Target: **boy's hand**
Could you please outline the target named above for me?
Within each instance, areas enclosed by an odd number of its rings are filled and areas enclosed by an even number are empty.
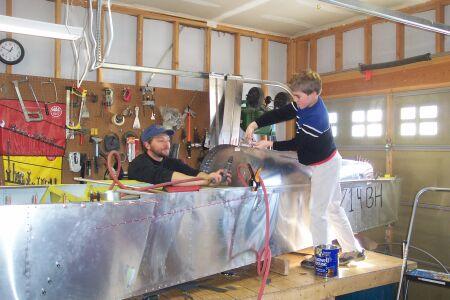
[[[259,141],[253,144],[253,147],[260,149],[267,149],[272,147],[273,145],[273,141],[264,140],[260,140],[262,141]]]
[[[253,122],[249,124],[246,130],[245,134],[245,138],[249,144],[250,143],[251,143],[253,139],[253,136],[254,132],[258,127],[257,123],[253,121]]]

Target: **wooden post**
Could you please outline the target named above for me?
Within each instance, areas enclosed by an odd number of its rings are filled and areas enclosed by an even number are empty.
[[[297,53],[298,51],[297,46],[298,42],[291,40],[289,44],[288,43],[287,54],[287,72],[286,76],[288,83],[296,71],[297,61]],[[289,140],[295,137],[295,124],[294,120],[289,120],[291,121],[286,122],[286,131],[285,129],[286,135],[284,139]],[[303,45],[308,43],[303,41]]]
[[[54,40],[55,46],[54,67],[54,77],[57,78],[61,78],[61,41],[60,39],[56,39]],[[61,24],[61,16],[62,0],[55,0],[55,23],[57,24]]]
[[[178,70],[179,66],[179,23],[180,22],[176,21],[174,22],[173,23],[173,39],[172,44],[173,42],[172,53],[172,69]],[[177,89],[178,85],[178,77],[176,76],[172,76],[172,87],[173,89]]]
[[[204,71],[208,73],[211,72],[211,36],[212,32],[210,28],[206,28],[205,31],[205,35],[204,54]],[[204,91],[208,91],[209,87],[209,80],[204,80]]]
[[[405,28],[403,24],[396,24],[396,56],[397,60],[400,60],[404,58],[405,54]]]
[[[234,74],[236,75],[240,75],[240,42],[241,36],[239,33],[235,33],[234,36]]]
[[[139,15],[137,18],[136,47],[136,65],[139,66],[143,66],[143,27],[144,19],[143,15]],[[142,82],[142,73],[140,72],[136,72],[136,84],[138,87],[143,85]]]
[[[385,173],[388,174],[392,175],[393,173],[393,153],[392,149],[394,125],[393,101],[393,96],[390,92],[387,96],[386,103],[386,144],[389,144],[390,146],[386,151],[386,169]]]
[[[286,78],[288,82],[292,77],[295,72],[296,64],[296,42],[292,40],[287,44],[287,63]]]
[[[367,64],[371,64],[372,62],[372,24],[370,23],[366,23],[364,27],[364,63]]]
[[[12,0],[6,0],[6,15],[8,16],[12,16]],[[12,72],[12,65],[6,65],[6,74],[11,74]],[[8,32],[6,36],[8,37],[6,38],[12,38],[12,34]]]
[[[343,67],[343,33],[342,31],[335,33],[335,71],[337,72],[342,71]]]
[[[268,71],[269,73],[268,66],[268,40],[269,39],[265,38],[262,40],[261,57],[261,79],[264,80],[268,80]],[[263,91],[263,93],[266,97],[268,94],[268,86],[266,85],[262,85],[261,87]]]
[[[445,8],[443,4],[437,3],[436,6],[436,22],[444,24],[445,22]],[[436,33],[436,53],[444,52],[445,50],[445,36],[442,34]]]
[[[316,38],[312,38],[310,41],[310,56],[309,54],[310,59],[309,66],[311,70],[316,71],[317,71],[317,40]]]

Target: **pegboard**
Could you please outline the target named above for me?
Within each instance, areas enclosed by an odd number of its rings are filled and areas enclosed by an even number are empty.
[[[208,92],[171,89],[165,88],[155,88],[154,95],[156,120],[151,120],[151,109],[147,107],[143,108],[140,87],[133,85],[114,84],[85,81],[81,87],[88,90],[87,107],[90,115],[89,119],[82,119],[81,124],[82,129],[88,129],[88,133],[84,137],[84,143],[80,145],[79,135],[75,135],[75,139],[67,141],[62,170],[62,183],[75,183],[73,177],[79,177],[79,173],[71,172],[69,168],[68,153],[73,152],[85,153],[92,162],[92,173],[89,179],[104,179],[106,161],[101,157],[99,161],[99,172],[95,174],[93,164],[94,144],[89,142],[89,136],[90,128],[98,128],[98,135],[101,139],[108,133],[116,133],[121,140],[121,153],[126,154],[126,146],[122,139],[123,134],[130,130],[139,137],[144,129],[153,124],[162,124],[162,119],[159,108],[165,106],[177,108],[182,114],[188,104],[197,115],[191,120],[191,134],[193,138],[193,128],[198,128],[199,134],[203,138],[204,130],[209,128],[209,101]],[[76,82],[72,80],[32,76],[27,76],[41,104],[42,113],[45,114],[43,102],[41,102],[43,98],[50,100],[55,97],[51,88],[47,85],[42,91],[40,82],[52,80],[56,85],[59,103],[65,103],[65,86],[73,86]],[[0,74],[0,99],[17,99],[12,80],[23,80],[25,75]],[[186,150],[186,144],[181,141],[181,130],[177,130],[172,139],[172,143],[180,143],[179,158],[192,167],[199,168],[200,148],[192,148],[192,157],[188,160]],[[113,124],[111,120],[114,114],[120,114],[128,105],[134,113],[135,106],[139,106],[139,118],[142,129],[133,129],[134,115],[125,119],[125,124],[119,127]],[[114,90],[114,101],[112,106],[106,109],[102,106],[105,87]],[[131,102],[125,102],[122,98],[122,91],[125,87],[131,90]],[[31,92],[24,88],[21,93],[24,100],[33,100]],[[98,100],[96,103],[92,102],[91,94],[97,95]],[[124,169],[128,170],[128,163],[125,159],[122,163]],[[136,156],[141,153],[142,148],[139,142]],[[3,173],[2,166],[0,166],[2,176],[0,184],[3,184]],[[99,148],[105,151],[103,141]]]

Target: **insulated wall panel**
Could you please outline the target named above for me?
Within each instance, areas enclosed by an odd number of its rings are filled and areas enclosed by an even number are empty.
[[[379,23],[372,25],[372,63],[380,63],[385,62],[392,61],[396,60],[396,23],[383,22],[385,23]]]
[[[25,55],[23,60],[18,64],[13,66],[12,73],[17,74],[53,77],[54,73],[54,39],[17,34],[13,34],[13,38],[14,38],[21,42],[25,50]],[[45,22],[54,22],[54,3],[52,2],[41,0],[30,1],[26,0],[14,0],[12,9],[14,18],[15,17],[30,19]]]
[[[347,31],[343,33],[343,69],[349,69],[358,67],[359,63],[364,63],[364,28],[358,28],[353,30]]]
[[[435,49],[435,40],[436,36],[433,32],[417,29],[412,27],[406,26],[405,29],[405,58],[410,57],[428,53],[434,54],[436,50]],[[435,10],[418,13],[413,15],[415,16],[427,19],[431,21],[435,21]]]
[[[269,41],[268,61],[269,65],[268,66],[268,80],[281,82],[286,84],[287,68],[287,45],[285,44]],[[285,140],[286,134],[285,123],[281,123],[276,125],[276,140]],[[280,88],[276,87],[268,87],[269,95],[273,99],[278,92],[285,91]]]
[[[143,64],[144,66],[168,69],[172,69],[172,45],[173,27],[172,23],[156,20],[144,19],[143,30]],[[147,73],[143,73],[143,83],[144,85],[148,84],[154,87],[161,87],[170,88],[172,83],[172,77],[167,75],[154,75],[150,81],[151,74]]]
[[[234,35],[232,34],[221,32],[215,31],[211,31],[211,72],[230,74],[234,74]]]
[[[262,40],[257,38],[253,38],[241,36],[240,59],[240,68],[241,74],[245,77],[256,79],[261,79],[261,54]],[[242,96],[244,100],[246,96],[251,87],[261,85],[244,84]]]
[[[205,34],[204,30],[190,27],[180,27],[179,50],[179,69],[186,71],[204,71],[204,54]],[[189,90],[203,90],[203,80],[197,78],[179,77],[179,84],[178,88]]]
[[[335,36],[333,35],[331,36],[324,37],[317,40],[317,73],[324,73],[331,72],[335,70]]]
[[[107,62],[131,65],[136,65],[136,41],[137,21],[136,17],[123,14],[113,13],[112,15],[114,30],[114,37],[113,42],[109,56],[106,59]],[[135,72],[124,71],[120,70],[113,70],[103,69],[103,81],[106,82],[122,84],[135,84]],[[107,34],[105,34],[105,44],[106,42]],[[105,31],[106,29],[106,23],[105,25]]]
[[[76,61],[71,41],[61,40],[61,78],[74,79],[77,79],[76,68]],[[88,10],[79,6],[69,6],[69,12],[68,25],[86,28],[85,27],[88,20]],[[79,78],[81,78],[88,59],[88,53],[83,39],[75,42],[75,46],[77,50],[79,58]],[[88,71],[88,72],[84,80],[96,81],[96,71]],[[65,24],[66,14],[66,5],[63,3],[61,10],[62,20],[62,24]],[[90,44],[89,31],[86,31],[87,36],[91,50],[90,54],[92,55],[92,45]],[[94,15],[96,14],[96,10],[94,10]]]

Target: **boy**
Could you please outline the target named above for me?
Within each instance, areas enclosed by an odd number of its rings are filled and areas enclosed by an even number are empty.
[[[328,228],[328,221],[333,226],[343,253],[340,258],[340,265],[345,265],[354,260],[365,260],[365,254],[364,250],[354,236],[350,224],[343,208],[340,207],[341,195],[341,188],[339,183],[341,162],[342,158],[336,148],[330,126],[326,107],[320,95],[322,90],[322,82],[318,73],[311,71],[305,71],[294,76],[289,84],[294,96],[294,102],[266,113],[253,122],[247,127],[245,135],[247,140],[251,142],[254,132],[257,128],[278,123],[296,118],[296,136],[293,140],[275,142],[263,140],[255,143],[254,147],[262,149],[269,148],[281,151],[297,151],[299,163],[312,167],[310,202],[309,206],[311,217],[310,231],[312,235],[314,247],[331,243]],[[310,268],[314,266],[314,256],[302,262],[302,266]]]

